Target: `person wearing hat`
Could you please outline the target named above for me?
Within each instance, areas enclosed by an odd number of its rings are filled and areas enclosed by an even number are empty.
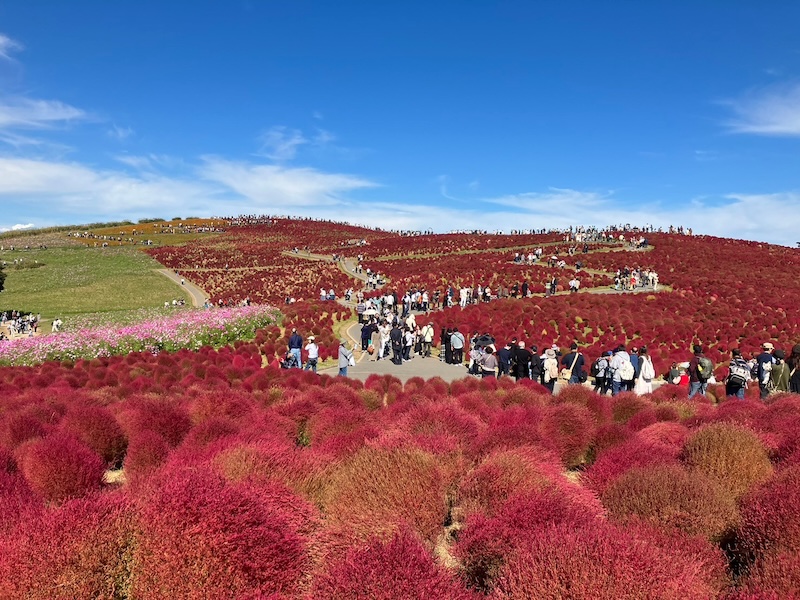
[[[756,359],[756,371],[760,392],[760,398],[765,399],[769,394],[769,384],[771,380],[771,371],[775,361],[773,354],[774,350],[773,344],[769,342],[762,343],[762,351]]]
[[[353,360],[353,353],[348,349],[346,340],[341,338],[338,353],[339,376],[348,377],[348,368],[351,364]]]
[[[555,351],[551,348],[550,348],[545,351],[545,357],[543,365],[543,385],[548,388],[551,394],[554,393],[555,384],[558,378],[558,362]]]
[[[790,368],[785,361],[785,352],[780,349],[776,349],[773,354],[775,362],[770,373],[770,381],[768,385],[770,393],[789,392]]]
[[[304,349],[307,353],[307,361],[304,370],[311,370],[315,373],[317,373],[317,368],[319,353],[319,348],[315,342],[315,336],[308,336],[308,342]]]

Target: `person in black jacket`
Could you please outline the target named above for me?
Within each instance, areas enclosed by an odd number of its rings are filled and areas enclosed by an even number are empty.
[[[561,359],[561,366],[567,369],[571,369],[571,375],[568,384],[579,384],[586,379],[583,375],[584,363],[584,356],[579,352],[577,343],[573,342],[570,347],[570,352]]]
[[[393,354],[392,362],[397,365],[402,364],[403,340],[404,341],[403,331],[399,327],[396,322],[390,333],[390,338]]]
[[[289,352],[294,356],[296,360],[294,368],[302,368],[301,350],[303,346],[303,339],[297,332],[296,328],[292,328],[292,333],[289,339],[288,348],[289,346]]]
[[[532,359],[532,354],[525,346],[525,341],[519,341],[517,350],[514,355],[514,366],[515,364],[514,375],[516,380],[530,377],[530,363]]]

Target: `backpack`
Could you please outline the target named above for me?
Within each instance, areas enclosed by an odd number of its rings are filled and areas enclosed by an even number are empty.
[[[711,360],[704,356],[698,357],[697,372],[698,379],[702,382],[708,381],[713,374],[713,364]]]
[[[763,362],[762,365],[762,373],[760,383],[767,386],[770,384],[771,378],[771,374],[773,367],[773,362]]]
[[[641,378],[646,381],[652,381],[656,375],[655,370],[652,364],[652,362],[649,358],[647,359],[640,359],[642,363],[640,374]]]
[[[600,363],[603,359],[603,357],[598,357],[593,363],[590,369],[590,375],[593,377],[597,377],[599,374],[601,370]]]
[[[635,370],[632,364],[628,359],[621,364],[619,368],[619,372],[621,381],[629,382],[633,380],[635,376]]]
[[[729,370],[728,383],[733,387],[739,388],[745,386],[751,375],[750,370],[747,366],[733,361],[730,365]]]
[[[544,362],[544,379],[545,383],[549,383],[552,380],[557,380],[559,375],[558,368],[558,361],[553,358],[547,358]]]

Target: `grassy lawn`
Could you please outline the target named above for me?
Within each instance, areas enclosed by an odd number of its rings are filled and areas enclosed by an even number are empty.
[[[94,312],[101,312],[163,306],[165,301],[184,298],[190,303],[189,295],[177,285],[156,271],[161,265],[142,252],[133,248],[89,248],[77,246],[12,251],[7,250],[0,252],[0,260],[7,263],[5,289],[0,295],[0,310],[18,310],[41,313],[44,319]],[[25,268],[14,267],[14,259],[23,259]],[[38,262],[44,266],[30,268]]]

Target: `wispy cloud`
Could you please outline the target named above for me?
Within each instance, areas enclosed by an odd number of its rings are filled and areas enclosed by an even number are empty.
[[[135,131],[130,127],[121,127],[116,124],[112,124],[112,126],[107,130],[107,134],[111,137],[120,141],[123,141],[134,135],[135,135]]]
[[[376,187],[377,184],[361,177],[344,174],[322,172],[312,168],[291,168],[283,166],[232,161],[213,156],[207,156],[198,170],[199,175],[204,179],[224,186],[250,201],[252,205],[261,209],[291,212],[292,207],[340,204],[344,201],[344,194],[355,190]]]
[[[22,45],[0,32],[0,59],[8,60],[12,60],[11,56],[12,52],[19,51],[22,49]]]
[[[735,115],[724,124],[734,133],[751,134],[773,136],[800,136],[800,82],[791,84],[775,85],[750,91],[738,98],[724,102]]]
[[[276,161],[284,161],[294,159],[300,146],[310,143],[300,130],[294,129],[290,129],[284,126],[274,126],[260,135],[258,139],[260,145],[259,154]]]
[[[43,129],[77,120],[85,119],[87,116],[85,111],[56,100],[44,100],[21,97],[13,98],[0,98],[0,130],[23,129]]]

